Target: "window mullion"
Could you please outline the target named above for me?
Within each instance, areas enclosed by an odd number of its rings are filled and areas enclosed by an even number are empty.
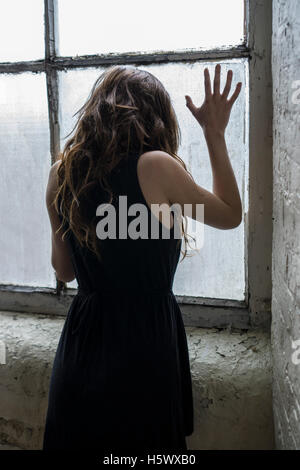
[[[248,268],[249,306],[252,326],[267,324],[270,322],[270,312],[272,281],[271,277],[272,271],[272,176],[273,172],[272,163],[272,81],[271,58],[272,24],[272,1],[247,0],[248,47],[250,48],[252,58],[249,62],[249,189],[248,234]]]
[[[78,68],[85,68],[103,66],[129,64],[141,65],[159,63],[192,62],[199,62],[204,61],[206,62],[223,60],[221,61],[250,57],[250,49],[245,45],[241,45],[230,48],[195,51],[178,51],[147,53],[132,53],[92,55],[69,57],[56,56],[56,54],[52,55],[50,63],[51,67],[57,70],[64,70]],[[39,72],[45,70],[45,61],[38,60],[36,61],[5,63],[0,63],[0,73],[17,73],[25,71]],[[57,34],[55,42],[57,45]],[[53,47],[52,41],[50,46]]]
[[[54,163],[60,150],[60,139],[59,116],[59,101],[58,78],[58,74],[53,65],[56,54],[56,14],[57,0],[45,0],[45,66],[47,85],[48,107],[49,117],[50,137],[51,159],[52,163]]]
[[[57,31],[56,22],[57,0],[44,0],[45,10],[45,67],[47,87],[48,108],[50,137],[50,141],[51,163],[53,164],[56,160],[60,151],[60,137],[59,114],[59,101],[58,78],[58,71],[52,66],[56,55],[56,47]],[[56,294],[58,295],[66,288],[66,284],[56,279]]]

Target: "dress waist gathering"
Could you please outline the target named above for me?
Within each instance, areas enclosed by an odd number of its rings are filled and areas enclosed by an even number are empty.
[[[174,295],[172,288],[172,286],[162,286],[154,288],[136,287],[137,286],[132,287],[108,286],[102,286],[89,288],[84,286],[79,286],[78,289],[77,295],[80,296],[100,295],[101,296],[126,295],[135,297],[139,295],[169,295],[167,294]]]

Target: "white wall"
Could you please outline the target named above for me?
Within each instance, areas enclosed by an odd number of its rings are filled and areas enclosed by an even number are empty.
[[[274,180],[273,207],[273,260],[272,327],[273,381],[273,402],[276,440],[277,447],[281,449],[300,449],[300,345],[293,348],[293,341],[300,341],[300,147],[300,85],[296,84],[299,91],[297,100],[293,83],[300,79],[300,0],[273,0],[273,45],[272,60],[274,113],[273,132],[274,141],[273,145],[274,159],[273,176]]]

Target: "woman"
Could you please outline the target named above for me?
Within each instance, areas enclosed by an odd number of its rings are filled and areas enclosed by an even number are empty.
[[[204,204],[204,223],[220,229],[233,229],[241,223],[242,205],[236,181],[227,152],[224,134],[232,107],[240,92],[240,82],[229,100],[233,71],[228,72],[225,88],[220,92],[220,65],[216,69],[212,91],[209,72],[205,70],[205,102],[197,108],[187,94],[186,105],[202,128],[207,142],[213,174],[213,193],[196,184],[177,155],[180,133],[169,95],[159,80],[149,73],[133,67],[114,66],[105,71],[96,82],[88,100],[79,112],[78,122],[59,159],[51,168],[47,190],[46,199],[52,230],[52,264],[60,281],[68,282],[77,279],[78,291],[70,306],[57,349],[52,372],[43,449],[83,449],[182,450],[187,449],[185,437],[193,433],[193,398],[187,342],[180,310],[172,291],[173,280],[180,254],[181,238],[175,237],[175,222],[184,220],[170,216],[167,223],[160,212],[157,218],[152,208],[156,204],[177,205],[191,204],[194,219],[198,204]],[[159,222],[159,238],[129,236],[119,231],[124,211],[119,204],[121,196],[126,197],[127,209],[140,202],[147,209],[147,222]],[[107,213],[117,218],[105,220],[103,204],[114,208]],[[127,229],[134,220],[130,209],[126,215]],[[171,236],[163,238],[162,231],[167,229]],[[187,236],[182,224],[185,242]]]

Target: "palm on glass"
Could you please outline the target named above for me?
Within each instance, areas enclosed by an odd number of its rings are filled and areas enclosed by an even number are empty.
[[[205,67],[204,74],[205,98],[201,107],[196,107],[189,95],[185,95],[186,101],[186,105],[201,126],[204,132],[209,130],[224,133],[229,120],[232,107],[238,96],[241,90],[242,85],[241,81],[237,84],[235,90],[229,100],[228,98],[231,88],[233,73],[230,69],[227,74],[227,78],[223,93],[220,93],[220,83],[221,67],[219,63],[215,68],[215,74],[213,88],[213,93],[211,87],[211,83],[209,71]]]

